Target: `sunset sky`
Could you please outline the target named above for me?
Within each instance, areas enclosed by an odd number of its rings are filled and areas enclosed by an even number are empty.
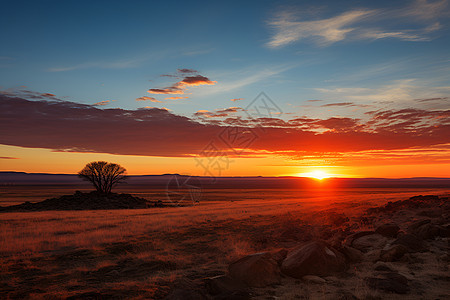
[[[302,176],[319,171],[338,177],[450,177],[450,6],[447,0],[389,1],[183,1],[3,1],[0,25],[0,171],[76,173],[89,161],[105,160],[122,164],[132,174],[154,174],[173,173],[214,176]]]

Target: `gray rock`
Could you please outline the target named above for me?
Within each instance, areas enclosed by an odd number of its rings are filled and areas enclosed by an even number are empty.
[[[281,267],[283,273],[295,278],[301,278],[306,275],[310,275],[325,276],[334,274],[334,273],[343,271],[346,267],[344,255],[322,241],[314,241],[294,250],[288,254]]]
[[[418,252],[425,251],[426,249],[424,243],[421,239],[416,236],[412,234],[403,234],[398,237],[393,243],[393,245],[402,245],[406,247],[407,247],[409,252]]]
[[[365,278],[366,284],[372,289],[377,290],[381,290],[387,292],[391,292],[399,294],[407,294],[410,290],[407,278],[397,273],[393,272],[389,272],[380,274],[376,277],[369,277]]]
[[[248,289],[244,284],[231,277],[227,275],[220,275],[213,277],[204,279],[205,286],[207,291],[212,295],[227,294],[232,294],[238,292],[244,292]]]
[[[365,235],[354,240],[351,246],[363,252],[366,252],[377,249],[382,249],[386,244],[388,240],[387,238],[379,234],[374,233],[376,234]]]
[[[386,262],[390,262],[397,261],[403,257],[408,251],[407,247],[401,244],[394,244],[396,245],[392,245],[389,249],[381,251],[380,260]]]
[[[279,284],[281,281],[281,274],[280,269],[276,261],[272,257],[270,253],[257,253],[242,258],[230,264],[228,270],[231,277],[242,282],[251,287],[263,287],[274,284]]]
[[[341,252],[345,257],[348,263],[354,263],[361,262],[363,259],[363,255],[361,251],[352,247],[347,246],[343,246],[340,250]]]
[[[391,223],[389,224],[384,224],[378,227],[375,231],[377,233],[382,235],[386,237],[392,238],[396,238],[400,229],[396,224]]]

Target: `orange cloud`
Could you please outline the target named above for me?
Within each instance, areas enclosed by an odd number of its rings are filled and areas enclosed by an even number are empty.
[[[188,97],[168,97],[163,99],[167,100],[171,100],[186,99],[190,97]]]
[[[163,102],[162,101],[158,100],[155,98],[154,97],[143,96],[135,99],[137,100],[135,101],[149,101],[159,103]]]
[[[102,101],[92,104],[94,106],[104,106],[108,104],[113,101],[115,100],[104,100],[106,101]]]
[[[244,100],[244,98],[233,98],[235,99],[231,99],[231,101],[235,102],[236,101]]]
[[[175,83],[171,86],[163,88],[159,88],[149,89],[148,92],[152,94],[184,94],[186,88],[192,86],[209,85],[213,85],[217,83],[217,81],[212,81],[208,78],[204,76],[200,75],[195,75],[197,76],[188,76],[184,77],[181,81]],[[187,69],[180,69],[183,70],[189,70]]]

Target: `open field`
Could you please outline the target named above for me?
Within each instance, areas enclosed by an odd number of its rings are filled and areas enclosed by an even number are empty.
[[[382,205],[389,201],[403,200],[418,194],[449,194],[450,190],[436,190],[355,189],[351,190],[318,190],[312,191],[286,190],[205,190],[201,202],[194,206],[157,208],[134,210],[60,211],[12,213],[0,213],[0,261],[2,272],[0,279],[0,299],[56,299],[85,294],[77,299],[86,299],[90,295],[99,299],[162,299],[175,288],[193,285],[200,286],[203,278],[223,274],[229,263],[238,258],[251,253],[280,248],[290,248],[314,238],[329,239],[345,228],[355,230],[370,229],[386,221],[382,215],[376,216],[367,224],[361,223],[361,216],[367,208]],[[387,298],[367,289],[361,278],[368,272],[363,262],[347,272],[343,278],[327,279],[327,284],[322,285],[306,284],[298,280],[283,278],[283,286],[254,289],[254,299],[333,299],[343,288],[363,299]],[[423,257],[434,262],[424,270],[401,270],[411,276],[422,276],[424,271],[430,278],[448,279],[448,270],[434,257]],[[425,289],[424,296],[442,297],[446,290],[439,280],[433,282],[433,289]],[[145,196],[164,195],[164,190],[140,193]],[[344,214],[350,219],[343,224],[337,220]],[[415,220],[414,214],[401,222]],[[400,296],[389,295],[393,300]]]

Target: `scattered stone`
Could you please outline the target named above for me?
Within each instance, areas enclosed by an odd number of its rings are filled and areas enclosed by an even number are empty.
[[[352,247],[353,247],[363,252],[367,252],[371,250],[380,249],[381,249],[385,246],[387,242],[387,238],[383,236],[380,234],[374,233],[376,234],[365,235],[356,239],[352,242]]]
[[[359,298],[355,296],[355,295],[348,291],[343,290],[339,290],[333,299],[340,300],[359,300]]]
[[[410,252],[421,252],[426,250],[423,241],[416,236],[412,234],[402,234],[391,244],[396,245],[398,245],[396,244],[402,245],[407,247]]]
[[[363,260],[363,255],[361,251],[352,247],[347,246],[343,246],[340,250],[343,255],[344,253],[345,259],[346,257],[347,262],[351,263],[355,263],[360,262]]]
[[[379,260],[376,264],[375,262],[374,269],[375,271],[392,272],[394,271],[386,264],[380,261]]]
[[[397,273],[393,272],[387,272],[381,274],[376,277],[369,277],[365,278],[366,284],[371,288],[375,290],[381,290],[387,292],[391,292],[399,294],[404,294],[408,293],[410,289],[408,285],[408,281],[406,277]]]
[[[272,251],[270,253],[272,257],[278,264],[279,265],[281,265],[283,260],[285,259],[288,253],[289,252],[285,249],[280,249]]]
[[[346,267],[344,255],[339,252],[322,241],[314,241],[294,250],[288,254],[281,267],[283,273],[295,278],[301,278],[306,275],[311,275],[326,276],[334,273],[343,271]]]
[[[384,224],[378,227],[375,231],[376,233],[380,234],[385,237],[392,238],[396,238],[400,229],[396,224],[390,223],[392,224]]]
[[[390,247],[390,248],[386,250],[382,250],[380,257],[380,260],[386,262],[390,262],[397,261],[403,257],[408,251],[407,247],[401,244],[395,244]]]
[[[307,276],[303,276],[302,279],[303,280],[309,283],[322,284],[326,283],[326,280],[318,276],[312,275],[305,275]]]
[[[231,277],[242,282],[251,287],[263,287],[274,284],[279,284],[281,281],[281,274],[280,269],[276,261],[272,257],[270,253],[257,253],[242,258],[230,264],[228,269]]]
[[[229,295],[238,292],[244,292],[248,289],[244,284],[238,281],[227,275],[220,275],[213,277],[204,279],[205,286],[208,292],[212,295],[226,294]]]
[[[107,295],[96,292],[87,292],[71,296],[66,298],[66,300],[96,300],[109,299],[113,296],[109,295]]]
[[[352,247],[353,241],[359,238],[367,235],[371,235],[375,233],[374,231],[361,231],[354,233],[350,235],[345,239],[344,244],[345,246],[349,246]]]

